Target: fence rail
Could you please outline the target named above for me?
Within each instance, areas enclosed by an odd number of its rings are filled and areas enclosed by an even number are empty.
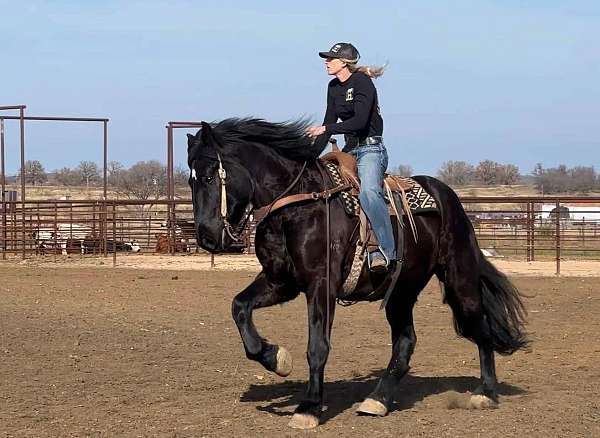
[[[141,249],[143,253],[158,251],[173,254],[180,252],[198,251],[195,240],[191,200],[132,201],[128,200],[30,200],[30,201],[2,201],[0,232],[0,251],[4,260],[9,255],[20,255],[25,258],[34,254],[68,254],[82,256],[112,256],[115,265],[118,251]],[[600,260],[600,197],[462,197],[461,201],[474,228],[480,247],[492,256],[523,259],[529,261],[555,259],[559,275],[561,259]],[[253,251],[253,238],[235,247],[237,251]]]

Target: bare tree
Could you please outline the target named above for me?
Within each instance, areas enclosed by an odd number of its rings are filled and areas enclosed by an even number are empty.
[[[107,184],[116,188],[119,184],[119,180],[123,175],[126,170],[123,164],[117,161],[110,161],[107,166]]]
[[[446,161],[442,166],[438,172],[438,177],[443,181],[452,186],[459,186],[467,184],[473,181],[474,167],[469,163],[462,161]]]
[[[475,176],[478,181],[486,185],[493,185],[498,183],[497,179],[499,167],[502,165],[494,161],[488,160],[484,160],[479,163],[475,169]]]
[[[571,185],[571,176],[568,168],[564,165],[560,165],[556,168],[543,169],[541,166],[536,166],[535,185],[543,194],[548,194],[564,192],[568,191]]]
[[[174,170],[174,181],[175,187],[188,187],[188,181],[190,173],[189,169],[182,167],[184,166],[178,165]]]
[[[121,178],[118,179],[117,191],[132,199],[146,200],[153,199],[158,199],[162,196],[166,195],[167,184],[166,173],[166,167],[157,161],[152,160],[150,161],[142,161],[135,164],[129,169],[122,172]]]
[[[409,177],[413,175],[413,170],[411,166],[403,164],[399,164],[392,172],[394,175],[398,175],[404,177]]]
[[[25,162],[24,171],[20,169],[19,174],[25,178],[25,182],[34,185],[43,183],[47,181],[48,177],[46,172],[43,166],[40,161],[36,160],[28,160]]]
[[[81,161],[78,166],[76,170],[78,172],[81,182],[85,183],[88,188],[91,183],[95,183],[99,181],[100,177],[100,173],[97,164],[91,161]]]
[[[497,173],[496,178],[497,183],[506,185],[515,184],[517,183],[520,177],[519,169],[516,165],[512,164],[506,164],[504,165],[499,165],[497,169]]]
[[[597,175],[595,170],[593,167],[579,166],[570,169],[571,181],[571,187],[569,187],[570,191],[577,192],[587,192],[591,191],[595,189],[597,185]]]
[[[74,170],[67,167],[63,167],[55,172],[54,178],[59,184],[67,186],[74,186],[80,184],[80,177],[78,173]]]

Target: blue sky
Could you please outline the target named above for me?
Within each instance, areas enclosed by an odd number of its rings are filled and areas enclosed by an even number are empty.
[[[391,166],[410,164],[416,173],[434,174],[445,160],[466,160],[474,163],[486,159],[517,164],[527,174],[538,161],[549,167],[562,163],[600,166],[600,3],[596,0],[550,0],[354,1],[253,2],[241,1],[9,1],[1,0],[0,105],[28,104],[28,115],[109,117],[109,158],[129,165],[140,160],[166,160],[164,123],[170,120],[218,120],[232,116],[259,116],[276,122],[305,116],[322,121],[328,77],[317,53],[338,41],[351,41],[359,48],[364,64],[390,63],[387,73],[377,81]],[[38,159],[49,169],[75,165],[82,160],[102,161],[102,126],[29,122],[27,129],[27,159]],[[15,122],[7,122],[7,174],[18,169],[18,131]],[[180,131],[176,138],[176,162],[185,163],[185,135]]]

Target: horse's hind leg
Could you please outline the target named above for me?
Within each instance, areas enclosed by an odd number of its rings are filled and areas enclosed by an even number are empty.
[[[445,297],[453,312],[455,320],[455,328],[458,334],[472,341],[478,346],[480,362],[481,384],[474,392],[471,402],[472,407],[481,408],[494,407],[498,400],[497,395],[497,383],[494,354],[490,327],[484,312],[481,292],[479,288],[479,278],[471,280],[466,279],[451,286],[445,281]]]
[[[375,389],[361,404],[357,410],[358,413],[372,415],[383,416],[387,414],[393,403],[393,394],[397,384],[409,369],[409,362],[415,347],[417,339],[414,328],[412,311],[416,299],[415,295],[405,293],[408,291],[398,290],[392,294],[386,308],[386,316],[391,328],[392,340],[392,356],[383,376],[379,380]]]
[[[252,311],[256,309],[270,306],[288,301],[296,297],[299,292],[285,285],[270,281],[262,271],[251,284],[234,298],[232,305],[232,314],[242,339],[247,357],[260,363],[268,370],[285,377],[292,372],[292,358],[289,352],[282,347],[268,343],[265,339],[260,336],[252,320]]]

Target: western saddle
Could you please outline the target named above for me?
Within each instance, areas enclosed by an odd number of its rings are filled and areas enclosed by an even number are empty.
[[[402,213],[406,214],[416,242],[417,236],[416,227],[409,207],[406,200],[406,192],[410,190],[415,184],[413,181],[405,178],[400,178],[394,175],[386,174],[384,178],[383,188],[389,202],[390,215],[396,219],[399,225],[398,233],[403,226]],[[356,159],[350,154],[340,151],[335,140],[331,140],[332,150],[321,158],[322,161],[334,163],[338,168],[341,176],[345,183],[349,184],[352,196],[358,196],[360,192],[360,181],[358,175]],[[368,220],[362,209],[360,211],[360,241],[367,244],[367,251],[371,251],[377,249],[378,245],[377,239],[372,231]],[[399,252],[404,248],[397,248]],[[394,194],[400,194],[397,198]],[[403,255],[399,253],[401,259]]]

